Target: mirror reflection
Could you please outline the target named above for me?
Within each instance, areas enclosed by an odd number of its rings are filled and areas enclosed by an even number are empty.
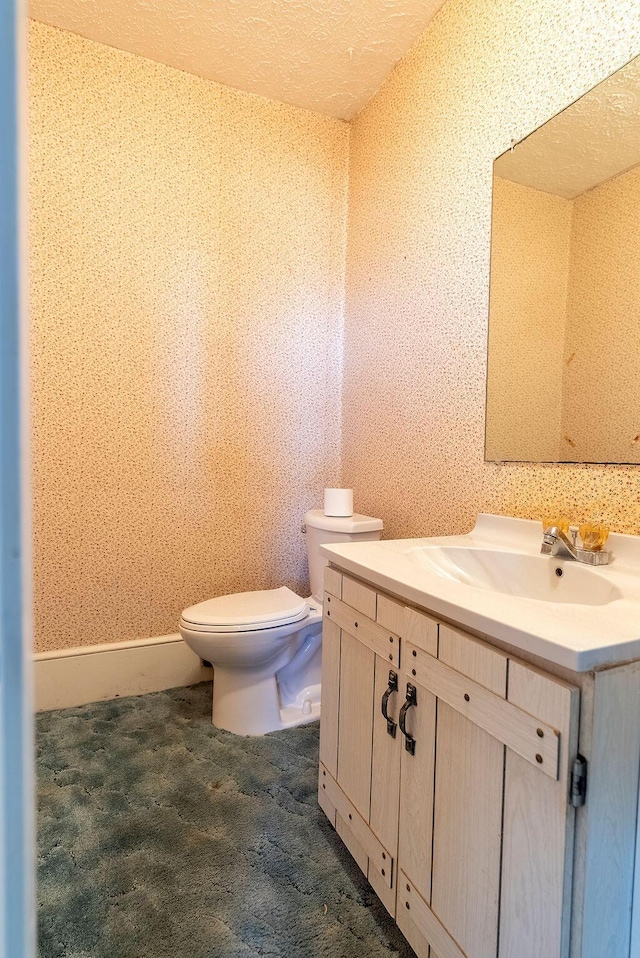
[[[486,443],[486,459],[506,461],[640,463],[640,58],[634,60],[494,162]]]

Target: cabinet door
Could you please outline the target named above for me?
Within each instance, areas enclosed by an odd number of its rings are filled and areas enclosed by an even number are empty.
[[[339,701],[340,681],[341,631],[337,625],[325,618],[323,622],[321,690],[322,699],[319,752],[320,760],[334,778],[337,774]]]
[[[375,655],[375,668],[372,749],[371,800],[370,826],[382,843],[395,854],[398,840],[401,740],[397,724],[400,705],[400,672],[394,668],[389,669],[389,662]],[[383,714],[383,703],[385,703],[385,711],[393,725],[389,726]]]
[[[535,958],[539,955],[564,958],[569,954],[570,912],[575,811],[568,802],[571,770],[577,751],[579,715],[579,690],[514,660],[510,660],[508,701],[538,717],[558,732],[559,740],[558,776],[556,780],[539,774],[538,769],[510,748],[506,751],[500,943],[500,956],[516,955],[520,958]]]
[[[337,782],[368,824],[370,816],[371,792],[374,693],[375,681],[375,654],[357,639],[343,630],[341,644],[340,673],[340,697],[339,708]]]
[[[390,692],[390,675],[396,680],[392,685],[397,690],[399,682],[398,672],[389,669],[389,662],[362,645],[359,641],[343,630],[342,637],[337,783],[367,824],[374,843],[374,854],[367,854],[366,868],[353,849],[348,831],[353,822],[342,822],[341,835],[390,914],[395,914],[399,797],[400,737],[397,730],[398,691]],[[386,711],[393,723],[394,735],[388,733],[387,721],[382,714],[382,700],[387,695]]]
[[[397,841],[399,802],[400,737],[397,730],[399,703],[399,637],[334,595],[326,594],[323,640],[323,700],[320,749],[319,801],[346,845],[389,911],[395,914]],[[376,595],[356,582],[341,591],[374,617]],[[331,582],[337,592],[337,580]],[[389,720],[383,714],[383,704]]]
[[[409,646],[405,651],[405,678],[415,690],[415,705],[409,706],[406,729],[415,739],[415,750],[402,752],[398,922],[420,957],[437,954],[441,958],[564,958],[568,953],[568,911],[571,877],[573,810],[568,802],[570,765],[577,746],[578,690],[517,661],[455,629],[440,625],[436,654]],[[416,815],[416,800],[421,790],[424,816]]]
[[[405,661],[405,683],[415,687],[415,704],[406,711],[405,728],[414,743],[412,752],[402,747],[401,758],[401,812],[399,824],[399,840],[398,861],[405,875],[426,900],[430,902],[432,862],[436,723],[436,697],[423,686],[417,684],[415,667],[418,650],[417,646],[409,645],[404,648]],[[426,633],[423,628],[424,648],[433,656],[437,656],[437,624]],[[417,626],[426,624],[430,621],[416,613],[413,623],[417,634]]]
[[[439,698],[438,703],[432,892],[431,905],[435,913],[470,958],[495,958],[497,953],[504,752],[504,744],[462,713]],[[495,650],[470,640],[452,630],[440,627],[439,659],[504,700],[507,686],[507,658]]]

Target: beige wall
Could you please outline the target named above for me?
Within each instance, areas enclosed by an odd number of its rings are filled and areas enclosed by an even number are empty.
[[[562,394],[572,208],[571,200],[493,176],[489,345],[489,369],[487,395],[487,458],[494,460],[510,459],[556,461],[559,457],[559,441],[562,422]]]
[[[210,82],[37,23],[31,23],[29,51],[33,467],[35,555],[35,610],[38,649],[46,649],[174,632],[182,607],[217,593],[285,584],[303,589],[307,580],[300,518],[339,477],[341,341],[348,126],[342,122],[233,91]]]
[[[583,0],[562,4],[549,0],[448,0],[429,29],[352,126],[351,143],[343,439],[343,481],[358,488],[361,507],[384,518],[387,536],[453,533],[468,529],[481,509],[539,519],[547,506],[563,506],[577,519],[597,500],[604,502],[613,529],[640,532],[640,474],[636,467],[501,465],[484,463],[484,421],[492,169],[494,158],[640,52],[640,12],[636,0]]]
[[[563,417],[563,435],[569,438],[581,456],[595,460],[609,459],[640,462],[640,242],[640,165],[576,198],[573,202],[571,250],[565,355],[571,361],[565,366]]]

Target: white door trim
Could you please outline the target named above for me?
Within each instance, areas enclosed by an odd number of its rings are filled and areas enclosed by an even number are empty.
[[[0,217],[0,958],[30,958],[35,954],[33,769],[30,648],[31,642],[30,538],[28,478],[27,350],[28,326],[24,300],[26,265],[24,237],[23,166],[24,149],[22,96],[23,90],[25,13],[19,0],[0,0]]]

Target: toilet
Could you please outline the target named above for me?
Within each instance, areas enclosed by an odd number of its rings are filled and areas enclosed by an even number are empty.
[[[314,721],[320,717],[323,576],[326,561],[320,554],[320,545],[331,543],[380,539],[383,524],[380,519],[357,514],[347,517],[329,517],[321,510],[311,510],[305,514],[302,530],[305,535],[312,595],[304,599],[286,587],[276,589],[232,594],[209,599],[184,610],[179,623],[180,634],[188,646],[214,669],[212,720],[215,726],[242,735],[257,735]]]

